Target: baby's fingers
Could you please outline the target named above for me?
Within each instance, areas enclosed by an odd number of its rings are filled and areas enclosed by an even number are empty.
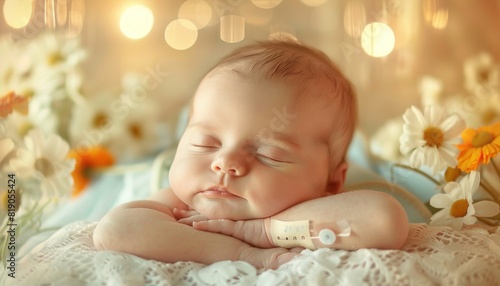
[[[238,230],[242,228],[243,221],[235,221],[224,219],[220,219],[216,220],[211,220],[199,221],[193,222],[193,227],[197,229],[210,232],[219,233],[231,236],[233,236],[238,233]],[[242,239],[239,236],[238,238]]]
[[[191,211],[174,208],[172,211],[173,211],[174,216],[177,220],[177,222],[188,225],[192,225],[194,223],[192,222],[208,220],[205,216],[204,216],[195,211]]]
[[[173,210],[172,211],[175,217],[175,218],[179,219],[183,218],[187,218],[199,215],[200,214],[196,211],[192,210],[186,210],[177,208],[173,208]]]

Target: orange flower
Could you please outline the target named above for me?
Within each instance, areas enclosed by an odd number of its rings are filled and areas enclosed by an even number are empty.
[[[456,145],[460,151],[458,157],[458,166],[462,171],[469,172],[477,169],[482,164],[488,164],[491,158],[495,157],[496,155],[500,153],[500,121],[490,126],[484,126],[477,129],[468,128],[463,131],[461,135],[464,143]]]
[[[68,156],[75,159],[76,161],[75,167],[72,173],[72,175],[74,182],[74,188],[72,196],[77,196],[87,187],[91,180],[92,170],[96,168],[112,166],[115,161],[114,157],[109,150],[104,147],[100,146],[93,146],[89,148],[80,148],[75,150],[71,150]]]
[[[0,96],[0,117],[4,118],[15,110],[22,113],[23,114],[27,114],[28,110],[28,99],[25,97],[17,95],[12,91],[9,91],[7,94]]]

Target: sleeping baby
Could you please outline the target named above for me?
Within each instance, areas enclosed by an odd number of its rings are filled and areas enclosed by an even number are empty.
[[[164,262],[191,261],[208,264],[224,260],[243,260],[259,268],[275,268],[299,255],[300,250],[326,247],[351,250],[362,248],[397,249],[403,245],[408,234],[408,220],[403,208],[393,197],[381,192],[366,190],[343,192],[343,186],[347,170],[346,153],[354,132],[356,120],[356,101],[352,86],[325,54],[313,48],[296,43],[265,41],[240,48],[225,58],[203,78],[193,98],[188,125],[180,141],[169,173],[170,188],[158,192],[147,200],[130,202],[114,208],[100,220],[94,232],[94,243],[99,250],[114,250]]]

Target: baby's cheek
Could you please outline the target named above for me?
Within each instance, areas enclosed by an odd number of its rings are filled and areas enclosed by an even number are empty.
[[[174,160],[174,161],[169,171],[169,180],[170,186],[176,195],[179,197],[180,190],[184,189],[185,188],[184,184],[185,184],[187,178],[184,170],[185,166],[181,162]]]

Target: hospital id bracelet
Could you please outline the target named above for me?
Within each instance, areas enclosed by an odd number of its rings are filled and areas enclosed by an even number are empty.
[[[345,237],[350,235],[351,231],[350,225],[346,220],[342,220],[336,223],[340,230],[338,234],[336,234],[331,229],[325,228],[320,230],[317,236],[310,236],[313,231],[312,224],[309,220],[285,221],[271,219],[270,226],[270,231],[273,244],[276,246],[287,248],[302,247],[313,250],[317,249],[313,241],[313,240],[317,240],[325,247],[330,247],[335,243],[337,236],[341,236]]]

